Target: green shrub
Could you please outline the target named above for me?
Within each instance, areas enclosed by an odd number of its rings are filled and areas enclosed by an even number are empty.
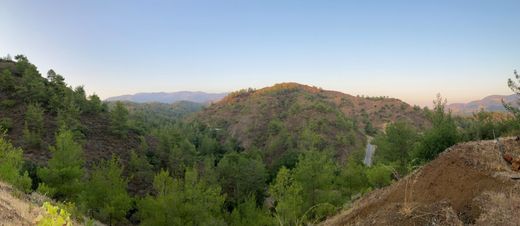
[[[390,167],[383,165],[376,165],[372,167],[368,169],[367,169],[366,173],[369,183],[374,187],[378,188],[383,187],[390,184],[391,182],[391,177],[392,171]]]
[[[29,192],[31,187],[31,180],[29,176],[27,171],[22,172],[23,162],[23,151],[20,149],[15,147],[10,143],[4,139],[3,135],[0,135],[0,179],[13,185],[19,189],[25,192]]]
[[[85,183],[84,189],[80,196],[80,200],[84,209],[92,214],[93,216],[110,224],[124,222],[127,212],[132,206],[132,200],[127,191],[128,182],[126,178],[122,176],[123,169],[119,159],[114,156],[111,160],[102,161],[92,169],[90,177]]]
[[[121,102],[117,102],[115,107],[111,110],[110,114],[111,118],[111,129],[113,133],[118,135],[125,138],[128,133],[129,129],[129,124],[128,119],[129,113],[125,106]]]
[[[13,122],[11,118],[10,118],[5,117],[0,119],[0,130],[8,130],[8,131],[12,129],[13,125]]]
[[[50,187],[46,184],[42,182],[43,183],[39,183],[37,190],[37,192],[41,194],[49,197],[53,197],[56,193],[56,189]]]
[[[72,221],[70,215],[66,210],[59,207],[53,205],[48,202],[45,202],[42,207],[45,211],[42,219],[38,222],[37,226],[58,226],[56,225],[65,226],[72,226]]]
[[[0,101],[0,108],[2,109],[6,109],[14,107],[16,105],[16,101],[14,100],[9,99],[5,99],[5,100]]]

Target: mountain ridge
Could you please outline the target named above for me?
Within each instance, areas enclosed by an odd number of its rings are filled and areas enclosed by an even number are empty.
[[[455,114],[471,114],[478,111],[482,109],[486,111],[497,112],[505,112],[506,110],[502,103],[503,99],[506,103],[511,103],[515,106],[518,106],[515,102],[518,98],[516,94],[511,95],[490,95],[478,100],[471,101],[466,103],[456,103],[448,104],[447,107],[450,110]]]
[[[227,93],[210,93],[199,91],[178,91],[174,92],[142,92],[131,94],[116,96],[106,98],[105,101],[109,102],[118,101],[127,101],[139,103],[148,103],[152,102],[165,103],[171,104],[180,101],[188,101],[198,103],[202,103],[207,104],[221,99],[227,95]]]

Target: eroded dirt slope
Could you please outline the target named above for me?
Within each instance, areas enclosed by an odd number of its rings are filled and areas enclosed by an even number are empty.
[[[520,225],[520,180],[516,179],[520,177],[520,173],[512,170],[510,165],[502,157],[499,151],[499,146],[494,140],[463,143],[449,148],[436,159],[408,176],[388,187],[374,191],[354,203],[350,209],[346,210],[322,223],[324,225]],[[520,157],[520,142],[512,138],[508,138],[499,140],[505,152]]]

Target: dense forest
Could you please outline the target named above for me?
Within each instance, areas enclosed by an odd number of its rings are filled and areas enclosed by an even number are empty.
[[[12,58],[6,57],[0,61],[0,125],[2,132],[0,139],[0,180],[10,183],[25,193],[37,192],[53,198],[55,205],[69,213],[79,222],[92,223],[91,218],[110,225],[304,225],[317,223],[340,210],[348,208],[351,202],[367,192],[386,186],[434,158],[448,147],[463,141],[487,139],[517,134],[520,130],[520,114],[518,109],[509,106],[510,113],[475,112],[471,117],[455,116],[445,109],[447,101],[440,96],[436,97],[433,109],[413,107],[397,100],[384,97],[354,97],[322,90],[318,88],[291,84],[283,84],[260,90],[249,89],[232,93],[220,102],[206,106],[189,103],[165,104],[105,103],[95,94],[88,96],[83,87],[68,87],[63,76],[50,69],[45,79],[23,54]],[[372,143],[377,145],[373,166],[365,166],[362,162],[368,135],[374,137]],[[514,92],[520,91],[513,79],[508,83]]]

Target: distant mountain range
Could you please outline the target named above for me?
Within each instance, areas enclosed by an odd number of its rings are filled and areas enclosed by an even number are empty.
[[[228,93],[208,93],[202,92],[182,91],[177,92],[164,92],[142,93],[138,93],[131,95],[126,95],[111,97],[108,98],[104,101],[127,101],[139,103],[149,103],[154,102],[163,103],[167,103],[169,104],[181,101],[187,101],[204,104],[217,101],[225,97]]]
[[[514,95],[494,95],[488,96],[480,100],[473,101],[466,103],[454,103],[447,106],[454,114],[470,114],[478,111],[482,109],[493,112],[502,112],[506,111],[502,103],[502,99],[507,103],[511,103],[516,104],[516,100],[518,99],[518,95],[512,94]]]

